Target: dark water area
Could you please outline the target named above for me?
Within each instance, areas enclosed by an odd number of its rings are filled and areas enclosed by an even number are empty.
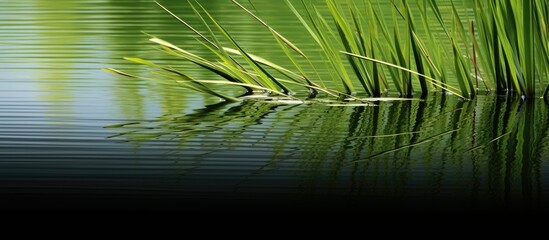
[[[0,168],[2,205],[28,208],[84,208],[150,210],[278,211],[284,210],[331,211],[394,211],[470,213],[480,212],[543,213],[547,212],[549,133],[549,106],[542,100],[521,101],[485,95],[474,101],[463,102],[454,97],[438,95],[423,101],[381,102],[375,107],[331,107],[323,105],[282,105],[258,102],[220,103],[197,109],[187,114],[162,115],[146,121],[131,121],[121,124],[99,127],[74,124],[85,120],[73,120],[50,132],[38,124],[41,120],[31,118],[8,127],[11,117],[2,117],[2,148]]]
[[[190,212],[278,212],[291,211],[320,212],[419,213],[463,213],[546,214],[549,210],[549,105],[541,99],[521,100],[485,94],[472,101],[460,101],[457,97],[433,94],[424,100],[377,102],[377,106],[329,106],[320,103],[297,105],[250,101],[230,103],[179,88],[142,80],[125,78],[102,72],[101,68],[114,67],[132,72],[147,72],[148,69],[120,60],[125,56],[145,57],[169,64],[206,79],[211,77],[195,67],[177,62],[152,48],[142,31],[162,37],[186,49],[194,49],[195,38],[151,1],[63,1],[26,0],[0,2],[0,167],[0,208],[4,211],[69,211]],[[203,1],[206,6],[250,51],[276,62],[284,57],[271,46],[261,42],[271,35],[228,1]],[[262,17],[306,51],[315,48],[303,34],[288,10],[275,1],[262,1],[254,4]],[[193,22],[192,11],[183,2],[161,1],[176,13]],[[241,93],[227,87],[227,93],[235,95]]]

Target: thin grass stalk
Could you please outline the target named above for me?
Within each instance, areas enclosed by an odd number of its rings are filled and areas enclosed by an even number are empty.
[[[250,15],[260,23],[267,28],[280,40],[286,44],[286,45],[305,58],[307,58],[307,56],[296,46],[279,33],[253,13],[235,0],[231,0],[231,1]]]
[[[383,14],[383,11],[375,11],[371,0],[363,0],[363,5],[366,9],[362,11],[356,8],[356,12],[360,13],[362,12],[366,12],[366,14],[358,14],[359,18],[363,21],[365,26],[373,32],[373,36],[368,38],[366,31],[362,31],[365,39],[369,39],[371,42],[370,46],[373,53],[381,58],[381,59],[390,60],[393,56],[387,57],[386,51],[393,55],[394,50],[393,43],[388,30],[387,24],[384,18],[379,16],[379,13]],[[390,88],[384,68],[379,68],[379,73],[380,85],[380,91],[385,92],[389,90]],[[392,81],[395,82],[399,82],[398,78]],[[401,90],[397,88],[397,89],[401,95]],[[387,47],[379,47],[384,45]],[[377,67],[375,64],[371,65]],[[365,42],[367,40],[362,40]],[[401,85],[400,83],[397,84]]]
[[[353,31],[347,22],[341,11],[334,1],[330,0],[326,1],[332,17],[337,30],[341,41],[346,51],[353,52],[357,52],[361,51],[357,48],[358,44],[356,44],[355,39],[353,35]],[[365,91],[371,94],[373,93],[371,87],[367,86],[366,83],[370,79],[366,80],[366,73],[360,63],[358,63],[352,59],[348,59],[356,76],[357,76]]]
[[[371,40],[375,43],[376,48],[382,51],[378,51],[381,59],[385,59],[390,62],[398,65],[399,63],[396,50],[397,43],[395,43],[384,18],[379,15],[379,11],[375,10],[371,0],[368,0],[368,2],[363,1],[367,9],[365,11],[369,13],[364,15],[372,16],[373,19],[369,22],[373,26],[377,26],[383,37],[382,39],[378,33],[376,37]],[[405,91],[403,85],[401,74],[401,72],[396,69],[392,68],[388,68],[389,73],[395,87],[397,91],[401,96],[405,95]],[[384,85],[388,88],[388,84],[384,81]],[[386,49],[389,51],[384,51],[380,49]],[[376,49],[373,46],[372,49]]]
[[[425,71],[423,59],[421,51],[419,47],[420,43],[417,38],[413,37],[416,33],[415,26],[410,7],[408,4],[407,0],[403,0],[404,9],[406,14],[406,22],[408,26],[409,36],[410,36],[412,49],[413,54],[417,70],[421,74],[425,75]],[[426,80],[422,75],[418,76],[422,94],[422,97],[424,97],[428,94],[429,90],[427,86]]]
[[[362,12],[354,2],[350,0],[347,0],[347,4],[349,8],[355,33],[356,42],[358,45],[359,53],[364,54],[370,53],[372,56],[376,56],[376,49],[374,48],[375,42],[379,41],[379,37],[377,27],[369,21],[364,18]],[[367,79],[369,80],[368,85],[372,91],[372,95],[379,98],[382,94],[381,84],[387,87],[377,69],[377,65],[361,61],[359,61],[366,74]],[[351,60],[355,61],[358,59],[353,59]]]
[[[497,91],[501,93],[507,93],[511,87],[506,80],[511,78],[511,76],[507,76],[505,69],[507,64],[504,61],[505,57],[503,53],[503,47],[500,38],[500,34],[497,25],[496,15],[497,9],[497,4],[500,3],[488,2],[486,9],[480,9],[482,15],[483,12],[488,11],[484,16],[488,16],[487,25],[492,30],[491,32],[485,31],[483,32],[491,39],[493,51],[493,59],[492,63],[494,67],[494,78],[496,82],[497,86]],[[477,4],[481,5],[480,0],[478,0]]]
[[[174,76],[179,80],[174,81],[178,86],[186,88],[207,94],[218,97],[230,102],[238,102],[242,100],[237,98],[236,98],[222,94],[217,91],[211,89],[202,83],[183,74],[178,74]],[[167,83],[166,80],[157,79],[153,78],[146,78],[135,75],[118,70],[110,68],[104,69],[104,71],[120,75],[125,77],[136,78],[146,79],[154,81],[163,83]],[[163,75],[163,78],[168,77],[165,75]]]
[[[286,4],[298,19],[302,25],[319,46],[323,47],[319,38],[311,27],[303,17],[298,11],[291,3],[289,0],[285,0]],[[326,87],[316,68],[312,62],[307,57],[307,61],[309,65],[314,71],[320,82],[322,87]]]
[[[474,20],[475,28],[473,32],[474,36],[472,39],[474,45],[477,51],[477,56],[480,61],[476,62],[482,70],[478,72],[483,76],[481,78],[486,88],[490,91],[493,87],[492,83],[496,83],[496,90],[502,89],[497,82],[494,63],[494,59],[496,54],[494,47],[494,41],[490,39],[494,32],[493,21],[492,21],[489,13],[485,11],[490,11],[480,0],[476,0],[474,8],[475,22]]]
[[[332,75],[332,79],[337,86],[343,86],[344,90],[346,94],[354,94],[354,88],[351,80],[350,79],[344,64],[336,49],[335,44],[332,39],[336,36],[331,29],[329,25],[316,8],[312,7],[312,4],[304,2],[306,0],[301,0],[301,2],[304,7],[306,20],[292,4],[289,0],[285,0],[287,4],[300,21],[320,47],[330,66],[334,71],[330,71],[330,75]]]
[[[509,3],[504,2],[504,0],[495,1],[495,9],[494,13],[495,25],[497,29],[498,42],[502,50],[502,56],[500,60],[501,64],[505,67],[505,78],[507,81],[507,88],[516,91],[517,94],[521,95],[524,88],[523,80],[520,76],[520,69],[517,65],[518,58],[515,51],[512,49],[517,49],[516,42],[516,35],[514,32],[515,21],[513,17],[508,15],[513,13]]]
[[[454,43],[453,51],[455,60],[454,63],[455,75],[456,73],[457,80],[461,90],[462,94],[465,93],[467,97],[471,97],[471,94],[465,83],[469,80],[467,80],[468,76],[467,69],[464,65],[463,57],[462,56],[461,51],[457,46],[456,48],[457,43]]]
[[[288,48],[280,39],[276,38],[275,39],[281,48],[284,52],[286,56],[298,71],[300,75],[301,76],[299,77],[304,79],[308,85],[318,87],[320,88],[321,86],[312,81],[308,76],[301,66],[297,61],[292,55],[292,54],[288,49]],[[314,88],[308,88],[309,90],[309,98],[315,98],[318,93],[318,91]],[[308,59],[306,60],[310,63]],[[296,82],[298,82],[297,79]]]
[[[539,67],[539,78],[545,78],[545,84],[540,84],[543,86],[547,85],[542,96],[543,98],[547,98],[549,93],[549,85],[546,83],[549,79],[549,35],[548,31],[549,17],[549,5],[547,1],[541,0],[536,0],[536,19],[538,31],[537,30],[538,44],[543,50],[540,54],[540,61],[538,61]]]
[[[319,85],[313,82],[307,77],[305,73],[288,50],[289,48],[303,56],[306,60],[310,62],[309,58],[294,44],[287,39],[279,33],[253,13],[249,10],[236,1],[234,0],[230,0],[243,10],[250,15],[264,26],[269,29],[274,36],[278,44],[282,48],[286,55],[298,70],[309,85],[319,87]],[[318,92],[315,88],[309,88],[309,97],[315,97]]]
[[[249,78],[249,74],[241,74],[241,72],[246,72],[246,69],[237,61],[224,50],[221,46],[221,44],[216,35],[206,20],[203,15],[194,5],[190,0],[188,0],[188,3],[202,24],[207,30],[213,42],[199,33],[202,39],[205,39],[208,44],[209,42],[211,46],[203,44],[205,48],[219,57],[227,68],[232,69],[237,69],[237,71],[233,71],[233,75],[238,76],[236,80],[230,82],[244,83],[248,85],[252,85],[256,84],[261,86],[265,85],[253,78]],[[248,93],[245,94],[253,94],[254,88],[244,87]],[[198,32],[197,31],[191,28],[194,32]],[[185,25],[188,27],[191,25],[187,24]]]
[[[442,88],[444,84],[440,81],[412,70],[393,64],[376,59],[358,55],[356,54],[345,52],[341,52],[341,53],[365,60],[381,64],[388,67],[393,68],[400,70],[409,74],[412,74],[424,77],[427,80],[431,81],[431,83],[437,86]],[[467,98],[460,94],[458,89],[449,85],[444,89],[451,93],[463,99],[467,99]]]
[[[538,7],[538,11],[536,14],[536,25],[537,31],[536,35],[537,47],[542,49],[539,51],[537,51],[537,55],[536,66],[536,76],[539,81],[539,85],[544,89],[544,93],[541,97],[545,97],[545,93],[547,90],[547,82],[549,74],[549,54],[546,43],[549,41],[547,38],[547,33],[544,32],[545,27],[544,18],[539,16],[539,11],[542,7]]]
[[[472,70],[473,69],[470,65],[473,61],[473,59],[469,45],[470,40],[464,26],[464,22],[461,18],[453,2],[452,7],[454,32],[453,41],[452,41],[455,54],[455,61],[460,62],[455,66],[460,66],[455,69],[458,74],[463,76],[458,77],[458,81],[464,81],[458,84],[466,85],[464,86],[462,91],[467,91],[467,93],[471,99],[475,97],[475,88],[473,84],[474,80],[471,76]],[[460,45],[457,40],[460,39],[463,44],[463,49]]]
[[[376,26],[367,21],[355,2],[355,1],[348,0],[343,4],[336,5],[336,1],[331,1],[338,13],[339,18],[335,19],[340,23],[337,25],[345,26],[345,30],[340,32],[340,39],[346,44],[346,50],[358,53],[364,55],[375,55],[374,42],[378,39]],[[386,85],[381,77],[374,64],[358,60],[358,59],[350,57],[346,58],[350,62],[359,81],[368,95],[378,97],[382,95],[381,85]],[[347,12],[350,16],[346,16],[343,12]],[[350,18],[349,24],[344,23]],[[345,7],[348,11],[344,11]]]
[[[475,94],[478,94],[479,88],[479,71],[477,59],[477,49],[475,44],[473,44],[472,48],[472,58],[475,75]],[[475,39],[475,28],[474,21],[471,21],[470,24],[471,39]]]
[[[203,43],[204,47],[218,57],[222,61],[218,65],[222,71],[227,72],[232,75],[236,77],[237,81],[232,81],[230,82],[242,83],[247,84],[242,86],[251,85],[257,85],[263,87],[268,87],[263,82],[259,80],[257,76],[253,74],[245,68],[237,61],[231,56],[229,54],[224,48],[220,50],[215,49],[208,45]],[[247,87],[248,91],[247,94],[253,94],[253,91],[250,91]]]
[[[331,26],[322,15],[320,11],[315,8],[313,17],[311,21],[316,21],[320,28],[316,28],[318,34],[324,41],[327,50],[325,55],[330,61],[334,66],[337,74],[337,78],[344,87],[347,94],[354,94],[355,91],[352,80],[351,80],[347,70],[344,62],[341,58],[337,52],[340,47],[340,42],[338,42],[342,40],[337,37],[338,34],[333,32]]]
[[[534,97],[536,93],[536,76],[535,72],[536,62],[536,51],[535,49],[537,44],[536,43],[534,35],[538,30],[534,28],[534,20],[536,11],[535,9],[535,1],[524,1],[520,3],[524,4],[523,9],[523,24],[524,28],[522,36],[523,47],[522,54],[523,62],[522,66],[525,72],[525,93],[526,97]]]
[[[176,56],[181,57],[190,61],[191,62],[196,64],[226,79],[231,82],[241,82],[241,78],[230,72],[226,70],[227,69],[219,65],[211,62],[198,56],[179,48],[172,44],[168,42],[158,38],[151,38],[150,41],[159,44],[166,53]]]
[[[395,51],[397,56],[394,59],[398,66],[405,68],[410,68],[410,40],[409,31],[404,32],[407,34],[404,37],[404,42],[403,42],[399,29],[395,26],[399,26],[397,19],[397,14],[394,12],[399,12],[397,5],[393,9],[393,23],[394,27],[393,32]],[[402,86],[403,90],[402,95],[406,97],[411,97],[413,94],[412,75],[409,73],[402,73],[401,77]],[[401,74],[399,71],[398,75]]]
[[[199,5],[207,16],[209,17],[212,22],[231,44],[239,50],[243,57],[246,61],[254,70],[259,76],[263,83],[265,83],[270,89],[275,90],[277,89],[277,86],[283,90],[281,91],[287,95],[291,91],[283,84],[278,81],[258,63],[252,59],[248,53],[237,43],[234,39],[211,15],[203,6],[199,4]],[[224,52],[221,48],[220,50]]]
[[[260,19],[260,18],[238,2],[234,0],[230,0],[235,4],[242,9],[251,16],[262,25],[266,27],[274,35],[275,39],[288,58],[298,70],[303,78],[309,85],[319,87],[319,85],[311,81],[303,70],[300,64],[298,64],[296,60],[292,55],[288,48],[296,52],[309,62],[310,62],[309,58],[294,44],[286,38],[279,33],[273,28],[264,21]],[[312,97],[316,96],[317,92],[314,88],[309,88],[310,93],[309,96]],[[273,68],[280,72],[280,67],[277,66]],[[287,71],[285,71],[282,73],[288,76]],[[267,65],[272,67],[273,65],[272,63]],[[264,63],[267,61],[262,61],[260,62]]]
[[[440,79],[442,82],[446,83],[446,76],[444,64],[442,64],[443,54],[444,50],[438,37],[435,36],[433,31],[430,26],[430,19],[428,18],[427,7],[427,0],[423,0],[422,3],[418,2],[418,5],[423,25],[424,32],[427,35],[429,48],[432,51],[428,51],[426,47],[423,45],[420,46],[423,54],[427,60],[431,75],[434,78]],[[419,38],[416,33],[413,38]]]
[[[218,46],[202,34],[189,24],[185,21],[180,18],[175,14],[161,4],[155,0],[154,2],[165,11],[170,15],[176,19],[192,31],[202,39],[206,41],[213,46],[218,47]],[[192,6],[191,2],[189,0],[188,3]]]

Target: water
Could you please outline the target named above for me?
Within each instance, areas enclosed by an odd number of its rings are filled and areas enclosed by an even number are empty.
[[[145,73],[147,68],[120,60],[125,56],[145,57],[161,63],[169,63],[203,78],[213,77],[190,65],[177,62],[152,48],[142,31],[165,38],[184,48],[195,49],[195,40],[185,29],[150,1],[73,0],[67,1],[24,0],[0,2],[0,180],[0,204],[7,209],[239,210],[264,211],[286,209],[326,210],[425,211],[476,212],[494,211],[535,213],[547,211],[549,135],[549,107],[541,100],[519,102],[493,96],[482,96],[472,102],[463,102],[454,97],[435,94],[424,101],[398,102],[380,102],[378,107],[331,107],[319,104],[307,105],[284,105],[258,102],[220,103],[218,99],[149,81],[124,78],[103,72],[101,68],[114,67],[132,72]],[[270,45],[262,44],[271,35],[226,1],[204,1],[205,6],[226,25],[250,51],[274,60],[281,59],[280,53]],[[310,51],[315,48],[293,19],[289,11],[275,1],[263,1],[255,4],[260,14],[280,32]],[[191,22],[196,21],[186,4],[165,2],[168,7]],[[226,92],[235,95],[241,92],[228,88]]]

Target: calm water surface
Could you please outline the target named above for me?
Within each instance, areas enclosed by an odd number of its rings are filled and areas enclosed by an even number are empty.
[[[493,96],[482,96],[472,102],[462,102],[451,96],[434,95],[424,101],[378,103],[378,107],[332,107],[321,105],[286,105],[253,102],[227,103],[192,92],[143,80],[128,79],[101,72],[101,68],[114,67],[135,72],[147,72],[146,68],[120,60],[125,56],[147,57],[161,63],[169,63],[205,79],[212,77],[199,69],[168,57],[152,48],[142,31],[165,38],[187,49],[195,50],[195,39],[181,26],[149,0],[134,1],[80,0],[67,1],[24,0],[0,2],[0,200],[3,208],[53,209],[60,208],[110,208],[186,210],[217,209],[265,210],[304,207],[313,211],[338,210],[410,210],[420,206],[428,210],[475,211],[543,212],[548,210],[549,178],[549,106],[541,100],[521,102]],[[270,34],[227,1],[202,1],[250,51],[277,61],[281,55],[273,48]],[[287,9],[278,1],[260,1],[255,6],[261,15],[281,32],[310,52],[315,49]],[[168,7],[191,22],[196,21],[188,7],[180,1],[163,1]],[[239,90],[227,89],[230,94],[239,94]]]

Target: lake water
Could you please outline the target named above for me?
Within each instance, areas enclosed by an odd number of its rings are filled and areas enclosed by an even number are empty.
[[[217,99],[183,89],[147,81],[125,78],[103,72],[100,68],[113,67],[134,72],[147,72],[147,68],[120,60],[125,56],[146,58],[176,66],[205,79],[213,77],[199,69],[174,60],[153,48],[142,31],[164,38],[186,49],[196,50],[195,39],[188,31],[149,0],[59,0],[54,2],[43,0],[8,1],[0,2],[0,203],[3,209],[102,209],[153,210],[216,210],[269,211],[273,210],[348,211],[409,211],[541,213],[549,210],[549,106],[543,100],[517,101],[495,96],[481,96],[475,101],[463,102],[452,96],[434,94],[424,101],[381,102],[375,107],[332,107],[319,104],[307,105],[285,105],[259,102],[223,103]],[[276,61],[281,58],[269,33],[228,1],[201,1],[238,39],[249,51]],[[278,1],[262,1],[254,4],[261,16],[303,49],[313,51],[315,47],[283,3]],[[192,23],[197,21],[185,1],[162,1],[169,8]],[[240,91],[228,88],[227,92],[236,96]]]

